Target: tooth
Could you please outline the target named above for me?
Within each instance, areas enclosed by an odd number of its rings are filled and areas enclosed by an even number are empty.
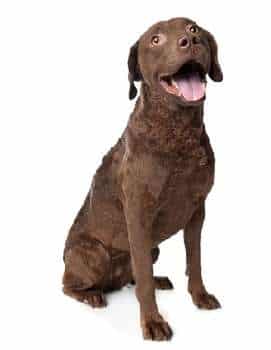
[[[171,78],[171,84],[178,89],[178,85],[172,77]]]
[[[176,81],[171,77],[171,83],[175,88],[177,91],[177,96],[181,96],[182,95],[181,90],[180,90],[178,85]]]

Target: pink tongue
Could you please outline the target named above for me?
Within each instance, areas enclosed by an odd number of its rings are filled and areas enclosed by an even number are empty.
[[[200,80],[200,76],[196,73],[183,78],[181,78],[176,81],[178,85],[180,91],[184,98],[188,101],[196,101],[204,97],[205,91],[205,83]]]

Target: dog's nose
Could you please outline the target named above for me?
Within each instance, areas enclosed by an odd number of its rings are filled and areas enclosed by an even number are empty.
[[[190,37],[188,36],[184,36],[180,38],[178,42],[179,46],[184,49],[194,45],[200,44],[200,38],[198,36],[194,36]]]
[[[178,43],[181,48],[186,48],[190,46],[190,42],[187,36],[183,36],[183,37],[179,39]]]
[[[191,42],[192,40],[192,44],[195,45],[200,43],[200,38],[197,36],[193,36]]]

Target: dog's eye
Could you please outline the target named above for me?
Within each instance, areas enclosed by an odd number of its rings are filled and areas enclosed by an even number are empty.
[[[164,44],[167,40],[167,38],[165,34],[161,33],[157,34],[156,34],[152,36],[150,44],[151,47],[155,46],[159,46]]]
[[[158,45],[160,42],[160,36],[158,35],[154,35],[151,40],[152,45]]]
[[[151,39],[151,47],[156,46],[164,44],[167,40],[166,35],[165,35],[161,33],[159,34],[153,35]]]
[[[198,27],[194,25],[191,25],[189,29],[191,31],[189,32],[196,33],[198,32]]]

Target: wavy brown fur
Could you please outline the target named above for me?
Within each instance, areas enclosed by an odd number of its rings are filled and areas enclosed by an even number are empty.
[[[203,122],[203,101],[196,103],[187,103],[164,92],[155,78],[160,71],[173,70],[186,60],[192,57],[200,61],[212,79],[218,81],[222,79],[222,73],[218,64],[216,44],[212,36],[201,28],[197,34],[199,43],[195,51],[192,42],[192,33],[186,34],[192,45],[185,51],[180,50],[173,39],[187,32],[187,26],[194,22],[182,18],[158,23],[149,29],[131,49],[129,60],[130,97],[134,97],[137,91],[133,81],[142,81],[141,92],[127,126],[121,138],[104,159],[93,180],[90,191],[70,231],[64,252],[65,270],[63,281],[65,293],[94,307],[106,306],[105,292],[120,288],[128,283],[136,283],[136,294],[140,304],[141,322],[144,338],[156,340],[171,339],[172,331],[168,324],[159,313],[154,292],[155,288],[172,289],[172,284],[167,277],[153,277],[153,263],[157,260],[159,253],[158,245],[163,241],[183,229],[187,260],[188,288],[194,302],[199,308],[212,309],[219,307],[219,303],[214,296],[208,294],[202,281],[200,255],[200,239],[205,210],[205,199],[213,184],[214,178],[214,156]],[[166,48],[160,48],[160,54],[149,47],[150,38],[157,31],[171,35]],[[167,56],[166,52],[171,52],[171,57]]]

